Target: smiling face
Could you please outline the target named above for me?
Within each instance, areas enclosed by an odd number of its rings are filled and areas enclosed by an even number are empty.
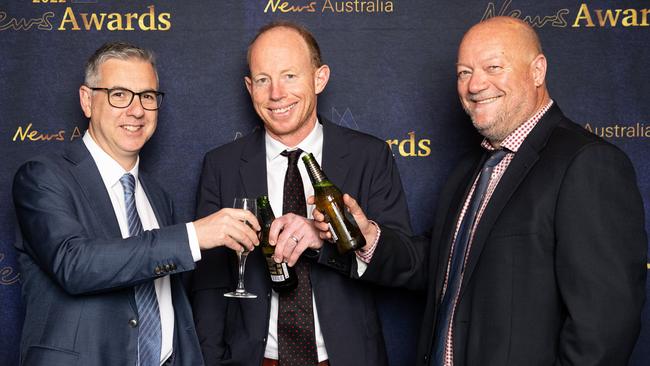
[[[90,119],[88,130],[94,141],[126,170],[130,170],[137,160],[138,153],[153,134],[156,128],[158,111],[144,110],[137,95],[127,108],[117,108],[110,106],[106,91],[92,91],[86,86],[81,86],[79,91],[80,95],[80,102],[85,115]],[[150,63],[137,59],[122,60],[118,59],[109,59],[100,65],[98,71],[98,85],[90,85],[91,87],[114,88],[125,88],[137,92],[148,90],[157,90],[157,81],[155,71]]]
[[[317,67],[313,64],[307,44],[297,31],[284,27],[276,27],[265,32],[256,39],[250,49],[250,76],[245,77],[245,83],[257,113],[263,121],[266,129],[270,136],[290,147],[296,146],[310,133],[316,122],[317,95],[324,89],[329,77],[329,68],[325,65]]]
[[[463,107],[472,120],[475,128],[497,148],[501,141],[528,119],[544,104],[547,97],[544,81],[546,61],[531,30],[514,20],[494,18],[474,26],[464,37],[459,49],[457,68],[457,83],[458,93]]]

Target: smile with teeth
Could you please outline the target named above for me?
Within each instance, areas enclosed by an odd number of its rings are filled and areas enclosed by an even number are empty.
[[[135,132],[139,130],[144,127],[141,125],[122,125],[121,127],[125,129],[130,132]]]
[[[273,109],[270,109],[272,113],[284,113],[292,109],[297,103],[294,103],[290,105],[285,107]]]
[[[495,101],[499,98],[501,98],[498,95],[497,97],[493,97],[485,99],[479,100],[473,100],[475,103],[480,104],[487,104]]]

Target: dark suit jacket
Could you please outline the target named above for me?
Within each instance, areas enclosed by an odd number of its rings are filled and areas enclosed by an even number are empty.
[[[246,289],[258,295],[257,299],[238,300],[223,297],[223,293],[233,289],[236,283],[235,255],[230,249],[219,249],[203,253],[203,258],[194,274],[193,304],[195,319],[203,353],[208,365],[261,365],[266,343],[270,313],[271,285],[261,251],[256,249],[248,257],[245,276]],[[349,278],[354,255],[338,256],[334,245],[326,243],[319,254],[315,252],[303,254],[319,264],[311,266],[311,280],[321,327],[331,366],[387,365],[387,357],[373,295],[368,285]],[[378,222],[406,234],[410,232],[409,216],[398,172],[391,153],[385,142],[370,136],[327,122],[322,118],[324,136],[322,166],[329,179],[341,189],[355,197],[367,212],[371,212]],[[223,207],[230,207],[237,196],[255,197],[267,193],[264,129],[259,129],[249,135],[213,150],[206,155],[198,195],[198,216],[203,217]]]
[[[194,329],[190,306],[178,275],[173,274],[195,268],[184,224],[174,225],[172,202],[163,190],[141,171],[139,178],[162,229],[147,231],[139,236],[123,239],[106,189],[93,159],[83,143],[79,141],[67,147],[63,154],[38,157],[24,164],[16,173],[13,189],[13,196],[22,237],[16,242],[22,272],[23,292],[26,314],[21,343],[21,362],[25,365],[70,366],[135,365],[137,358],[137,309],[134,297],[134,285],[170,273],[175,320],[174,365],[202,365],[200,350]]]
[[[644,228],[644,211],[632,165],[623,152],[568,120],[555,105],[543,117],[524,142],[501,179],[477,227],[461,289],[454,322],[454,365],[506,366],[533,365],[625,365],[635,343],[640,327],[640,315],[645,294],[647,240]],[[427,289],[427,304],[418,349],[418,364],[429,364],[436,310],[446,269],[450,246],[459,212],[468,190],[486,155],[480,151],[464,159],[450,177],[441,195],[430,246],[423,245],[422,241],[406,239],[386,231],[363,278],[371,281]],[[395,245],[408,245],[409,250],[396,250]]]

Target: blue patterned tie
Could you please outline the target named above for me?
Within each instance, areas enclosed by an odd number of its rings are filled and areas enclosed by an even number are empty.
[[[467,255],[466,251],[468,246],[478,211],[481,206],[488,187],[491,175],[494,168],[503,158],[508,152],[502,149],[494,151],[484,164],[481,170],[479,180],[474,190],[468,209],[463,218],[457,234],[451,259],[447,282],[446,290],[443,295],[437,315],[437,320],[435,328],[434,345],[432,361],[432,365],[437,366],[441,366],[445,364],[445,353],[446,341],[449,328],[453,321],[452,316],[456,297],[460,288],[465,259]]]
[[[139,316],[138,353],[138,366],[160,366],[161,341],[162,337],[159,308],[154,285],[154,281],[150,280],[135,287],[135,298]],[[124,190],[126,209],[126,214],[129,231],[129,236],[136,236],[143,232],[142,225],[137,210],[135,200],[135,177],[128,173],[119,178]]]

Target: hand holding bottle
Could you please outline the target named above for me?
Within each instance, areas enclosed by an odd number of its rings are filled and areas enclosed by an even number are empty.
[[[307,249],[321,249],[323,242],[318,231],[314,226],[313,220],[308,219],[302,216],[289,213],[275,219],[272,224],[269,235],[269,240],[270,244],[275,246],[274,260],[278,263],[283,262],[287,262],[289,266],[294,266],[301,254]]]
[[[368,219],[356,200],[347,193],[343,195],[343,201],[347,209],[353,217],[358,227],[365,239],[366,245],[361,249],[366,250],[375,242],[377,234],[377,230]],[[331,241],[332,237],[330,226],[326,221],[325,215],[316,208],[312,211],[314,226],[319,232],[319,236],[321,239]],[[307,204],[315,204],[315,196],[310,196],[307,200]]]

